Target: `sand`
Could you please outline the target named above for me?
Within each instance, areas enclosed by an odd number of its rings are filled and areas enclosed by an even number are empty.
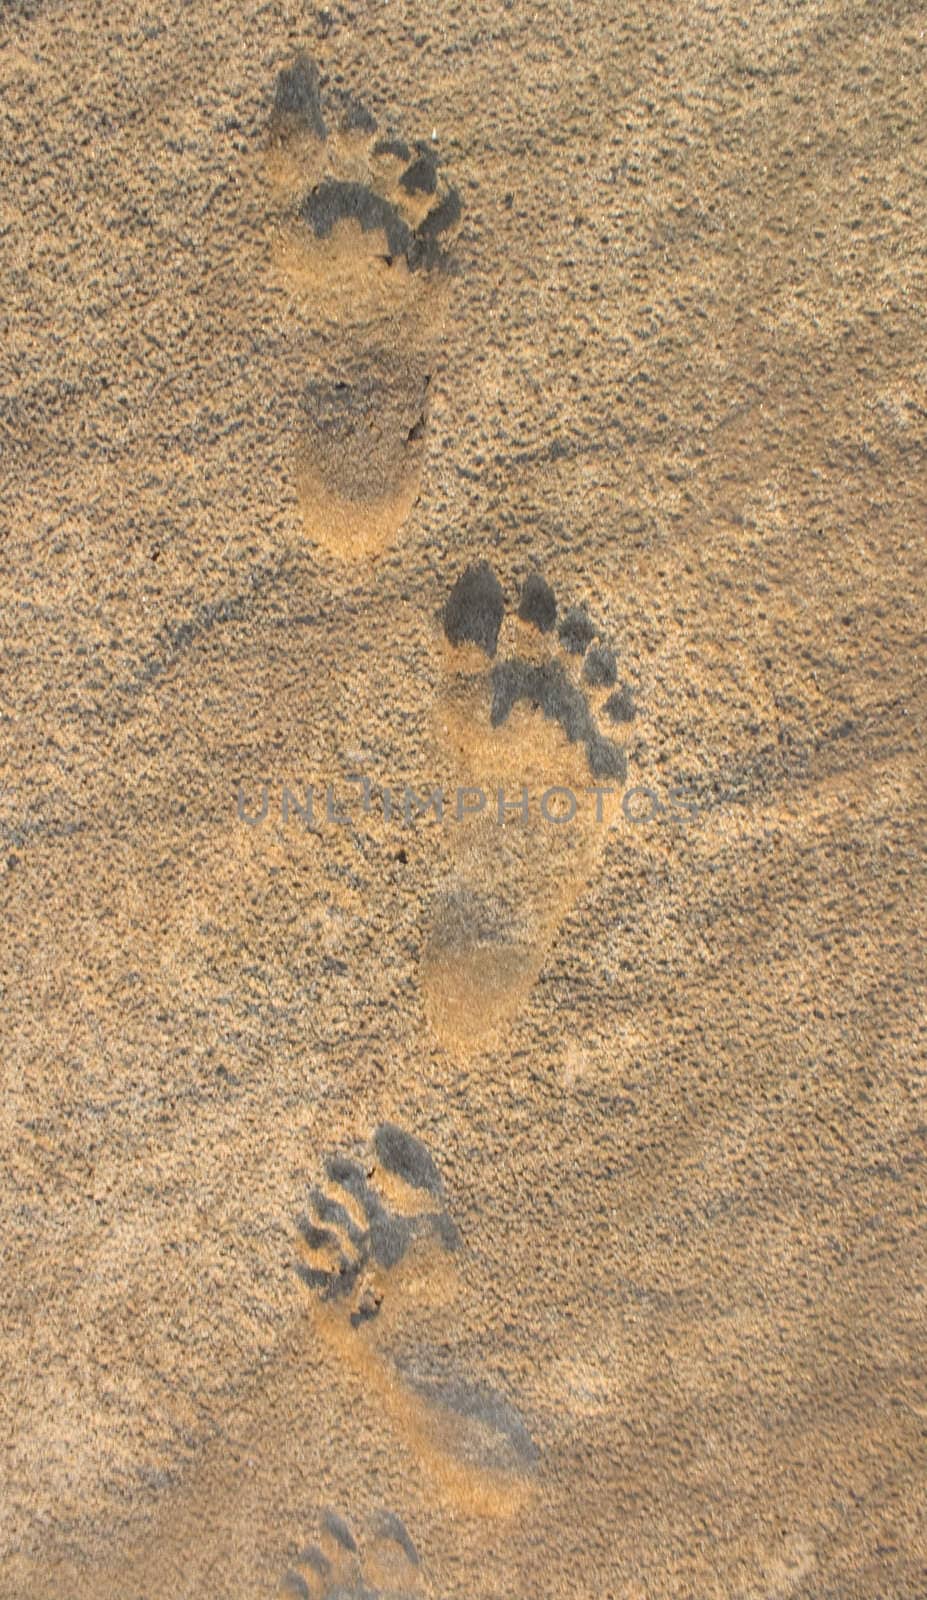
[[[289,1596],[496,1600],[918,1600],[926,1593],[924,1292],[924,621],[927,437],[924,9],[917,6],[445,3],[7,3],[0,9],[0,477],[3,512],[0,703],[0,1142],[0,1595],[3,1600]]]

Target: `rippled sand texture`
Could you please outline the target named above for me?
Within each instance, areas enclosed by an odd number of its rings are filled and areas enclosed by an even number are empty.
[[[922,1206],[924,1006],[925,168],[927,45],[915,5],[445,4],[7,3],[0,8],[0,913],[0,1600],[295,1596],[451,1600],[921,1600],[926,1591]],[[537,798],[556,788],[583,801],[569,825],[543,817]],[[530,814],[496,811],[529,786]]]

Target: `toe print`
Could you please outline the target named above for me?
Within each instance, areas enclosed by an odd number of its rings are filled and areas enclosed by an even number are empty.
[[[636,714],[632,691],[629,686],[623,685],[617,692],[609,696],[603,706],[603,713],[614,723],[627,723],[633,721]]]
[[[583,606],[573,606],[565,613],[558,630],[560,639],[565,649],[572,655],[582,654],[591,643],[595,636],[595,628]]]
[[[614,651],[607,646],[593,645],[587,650],[583,667],[583,679],[590,685],[598,687],[615,685],[617,673],[617,659]]]
[[[515,706],[523,701],[559,725],[571,743],[583,743],[591,776],[623,781],[626,775],[625,753],[603,733],[590,702],[589,691],[613,687],[617,679],[617,657],[611,646],[598,639],[595,625],[583,606],[572,606],[563,616],[556,631],[561,650],[539,660],[519,654],[517,642],[507,658],[493,665],[490,675],[492,693],[490,719],[493,728],[504,724]],[[475,644],[489,656],[495,657],[505,609],[501,585],[486,562],[467,568],[453,587],[444,611],[444,631],[451,645]],[[517,618],[542,635],[552,633],[558,615],[553,590],[539,574],[531,574],[524,582],[518,607]],[[615,715],[619,696],[613,696],[600,708],[613,721],[630,720],[626,715]],[[570,659],[582,656],[581,683],[570,672]],[[630,690],[622,689],[621,712],[630,708]]]
[[[346,1519],[334,1512],[326,1512],[320,1519],[317,1541],[304,1546],[285,1573],[281,1586],[281,1594],[295,1600],[414,1600],[425,1595],[419,1555],[405,1524],[395,1512],[383,1510],[373,1517],[363,1535],[356,1535]]]
[[[322,114],[319,76],[317,68],[308,56],[302,54],[297,57],[292,66],[281,71],[277,80],[274,109],[274,124],[278,136],[299,131],[307,131],[322,141],[326,136],[326,129]]]
[[[502,588],[490,566],[483,562],[467,569],[456,582],[446,603],[444,614],[444,627],[448,640],[455,645],[474,643],[491,657],[496,651],[499,632],[504,616],[504,600]]]
[[[310,1291],[309,1306],[317,1333],[362,1390],[376,1413],[390,1424],[437,1493],[459,1509],[463,1504],[489,1515],[509,1515],[526,1501],[536,1451],[525,1423],[509,1399],[492,1388],[455,1348],[446,1309],[460,1287],[454,1265],[462,1241],[447,1204],[443,1180],[431,1154],[420,1139],[391,1123],[383,1123],[363,1153],[331,1156],[324,1164],[324,1181],[310,1188],[307,1212],[298,1222],[299,1276]]]
[[[276,267],[290,298],[294,337],[306,367],[293,456],[299,498],[308,535],[346,559],[375,554],[394,538],[416,504],[425,456],[430,391],[438,365],[452,264],[450,242],[462,215],[458,192],[446,179],[433,141],[411,142],[378,131],[375,117],[349,93],[323,84],[315,64],[303,55],[279,74],[268,134],[268,168],[277,208],[274,229]]]
[[[304,1257],[298,1268],[301,1278],[325,1300],[351,1300],[350,1321],[354,1328],[377,1315],[383,1297],[383,1275],[398,1264],[417,1241],[431,1239],[447,1250],[454,1250],[459,1242],[456,1228],[441,1201],[443,1185],[427,1149],[411,1135],[390,1124],[382,1124],[374,1137],[375,1169],[352,1158],[333,1156],[325,1163],[326,1186],[311,1189],[307,1215],[299,1222]],[[422,1206],[410,1214],[389,1208],[390,1178],[415,1195]]]
[[[531,624],[544,634],[552,630],[556,621],[557,611],[556,600],[552,588],[539,574],[533,573],[527,577],[522,587],[518,610],[518,615],[521,620]]]
[[[463,1052],[494,1038],[527,999],[551,943],[597,867],[628,770],[621,734],[636,714],[631,688],[619,680],[619,653],[588,607],[578,601],[561,608],[552,585],[537,571],[524,575],[514,607],[509,605],[497,575],[486,561],[470,565],[453,583],[441,615],[444,642],[442,684],[438,699],[436,737],[445,763],[451,762],[456,782],[514,796],[557,788],[580,795],[591,786],[598,800],[562,829],[526,821],[500,827],[487,822],[485,813],[447,837],[450,860],[429,917],[421,968],[426,1013],[442,1044]]]
[[[624,752],[601,734],[592,716],[585,694],[567,675],[563,667],[557,662],[538,664],[514,660],[501,663],[493,668],[491,722],[494,727],[505,723],[516,703],[523,702],[543,711],[545,716],[558,723],[571,741],[583,741],[590,770],[592,777],[624,780],[627,768]]]
[[[337,224],[344,222],[357,223],[362,233],[380,232],[385,242],[384,264],[391,267],[401,256],[411,270],[447,265],[441,250],[441,237],[460,220],[460,203],[455,191],[451,191],[414,227],[403,215],[398,201],[387,198],[368,183],[327,178],[311,190],[302,203],[299,213],[317,239],[330,238]],[[406,197],[422,192],[433,193],[437,185],[437,164],[432,156],[421,155],[397,181]],[[410,182],[410,175],[424,167],[430,175],[432,183]]]
[[[413,146],[395,137],[377,137],[377,119],[360,101],[338,88],[326,93],[327,109],[323,109],[323,92],[319,70],[307,55],[302,54],[278,76],[269,130],[272,165],[279,187],[298,197],[296,213],[318,240],[330,238],[340,223],[355,223],[363,234],[381,234],[363,253],[391,266],[401,258],[411,271],[450,266],[446,240],[461,219],[459,192],[444,179],[438,150],[432,141],[419,141]]]

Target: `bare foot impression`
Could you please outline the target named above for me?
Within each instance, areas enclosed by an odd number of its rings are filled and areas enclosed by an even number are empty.
[[[375,1517],[362,1540],[356,1535],[348,1521],[330,1510],[322,1516],[317,1540],[306,1545],[285,1573],[281,1586],[281,1596],[294,1600],[423,1600],[426,1593],[422,1580],[420,1560],[414,1544],[403,1522],[394,1512],[382,1511]]]
[[[278,78],[268,134],[268,172],[277,203],[275,264],[288,293],[297,329],[311,335],[294,463],[299,497],[308,535],[348,560],[375,554],[393,540],[409,515],[418,495],[426,445],[429,392],[440,353],[451,272],[449,241],[462,215],[457,190],[445,180],[434,140],[409,141],[377,126],[374,117],[359,101],[339,90],[323,94],[318,68],[302,54]]]
[[[435,738],[459,775],[456,818],[442,830],[449,843],[448,865],[432,910],[421,965],[426,1014],[440,1041],[450,1048],[472,1048],[491,1038],[525,1002],[562,921],[575,904],[596,867],[621,800],[628,765],[621,737],[636,714],[632,691],[619,677],[617,654],[582,603],[560,608],[550,585],[536,572],[525,577],[516,608],[507,610],[502,588],[492,568],[484,562],[467,567],[453,586],[443,611],[444,653]]]
[[[462,1242],[446,1205],[443,1181],[424,1143],[391,1123],[380,1124],[369,1147],[357,1155],[331,1155],[324,1165],[324,1181],[310,1189],[306,1214],[299,1223],[300,1276],[311,1292],[309,1302],[318,1335],[363,1385],[373,1406],[392,1426],[428,1474],[433,1490],[455,1507],[483,1515],[509,1516],[526,1503],[537,1453],[523,1420],[506,1398],[456,1364],[448,1334],[449,1308],[458,1288],[453,1262]]]

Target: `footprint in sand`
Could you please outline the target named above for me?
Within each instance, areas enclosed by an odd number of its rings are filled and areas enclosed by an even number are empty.
[[[413,1542],[401,1519],[393,1512],[381,1511],[373,1520],[367,1535],[361,1544],[345,1519],[333,1512],[326,1512],[321,1519],[318,1541],[306,1545],[284,1575],[280,1595],[300,1600],[423,1600],[427,1592],[422,1581],[420,1560]]]
[[[268,136],[268,170],[277,205],[274,263],[289,292],[296,328],[309,337],[306,379],[294,457],[298,492],[308,534],[350,560],[373,554],[393,540],[416,502],[424,460],[430,387],[439,357],[451,275],[448,243],[462,215],[458,193],[443,177],[437,147],[431,139],[414,143],[379,130],[369,110],[343,91],[323,92],[317,67],[303,54],[278,77]]]
[[[448,1308],[459,1287],[452,1262],[462,1243],[446,1204],[443,1181],[424,1143],[386,1122],[377,1129],[370,1147],[359,1155],[334,1155],[324,1164],[325,1181],[310,1190],[306,1214],[299,1223],[300,1277],[312,1292],[309,1305],[320,1337],[363,1384],[370,1398],[428,1472],[433,1489],[455,1507],[489,1515],[510,1515],[527,1501],[536,1449],[522,1419],[505,1397],[458,1368],[449,1353]]]
[[[426,1013],[437,1036],[450,1049],[469,1049],[491,1039],[526,1000],[561,923],[589,881],[617,814],[628,767],[620,733],[636,716],[632,690],[618,681],[618,657],[582,604],[560,610],[550,585],[537,572],[526,576],[515,611],[507,613],[502,587],[486,562],[468,567],[453,586],[443,612],[444,651],[436,737],[445,759],[454,765],[457,784],[482,790],[487,802],[477,813],[466,810],[444,826],[450,857],[431,915],[421,964]],[[526,791],[530,807],[526,818],[520,810]],[[499,791],[507,804],[500,814]]]

